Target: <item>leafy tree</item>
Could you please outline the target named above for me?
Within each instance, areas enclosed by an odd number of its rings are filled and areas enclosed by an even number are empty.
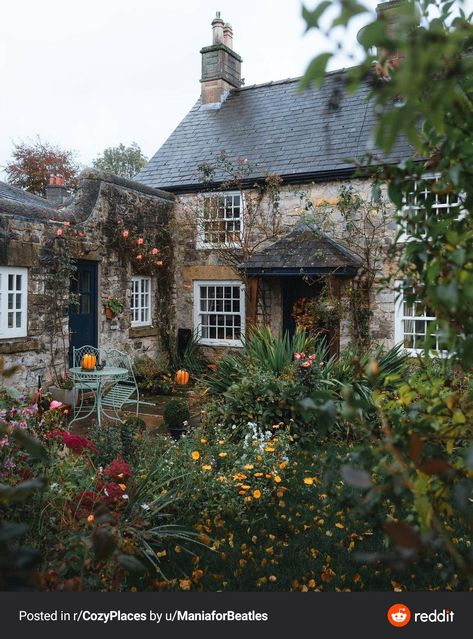
[[[46,187],[49,183],[50,176],[55,175],[61,176],[64,180],[64,186],[73,191],[77,189],[79,168],[73,151],[62,149],[43,141],[38,136],[34,141],[14,143],[13,158],[10,163],[6,165],[5,170],[7,174],[9,183],[39,196],[46,196]]]
[[[444,570],[473,580],[473,557],[463,536],[473,529],[471,498],[473,491],[473,406],[469,373],[473,365],[473,60],[473,26],[463,7],[466,3],[442,0],[403,1],[383,4],[392,11],[373,18],[358,35],[363,54],[362,63],[346,72],[346,88],[355,92],[363,82],[371,86],[370,100],[378,118],[374,133],[376,148],[389,153],[399,136],[405,136],[412,146],[412,158],[395,166],[384,164],[373,154],[365,156],[359,170],[375,177],[375,188],[379,189],[378,181],[387,181],[389,197],[394,204],[400,229],[399,240],[407,233],[411,241],[397,242],[399,267],[396,275],[412,292],[408,300],[421,299],[439,320],[431,326],[453,357],[435,362],[427,355],[419,358],[418,370],[404,380],[398,392],[390,397],[374,394],[381,428],[371,447],[376,480],[368,490],[369,475],[364,490],[345,469],[345,481],[366,491],[363,504],[375,506],[383,494],[397,503],[404,498],[412,510],[407,521],[398,520],[396,509],[384,528],[403,563],[424,559],[441,548],[448,553],[452,564],[438,564]],[[302,9],[308,28],[318,30],[329,6],[339,5],[329,29],[346,29],[355,16],[370,10],[357,0],[341,0],[337,2],[321,2],[312,10]],[[327,65],[333,53],[320,54],[310,63],[302,84],[323,83]],[[430,190],[420,210],[409,197],[416,185]],[[361,400],[348,390],[345,411],[356,418]],[[449,197],[460,198],[460,207],[445,207],[439,216],[435,200]],[[369,369],[372,376],[380,375],[375,361]],[[425,353],[433,342],[433,335],[425,344]],[[436,175],[434,183],[426,174]]]
[[[93,167],[103,171],[107,171],[126,178],[133,178],[145,165],[148,159],[142,152],[140,147],[136,142],[132,142],[128,147],[121,143],[118,146],[106,148],[102,154],[93,161]]]

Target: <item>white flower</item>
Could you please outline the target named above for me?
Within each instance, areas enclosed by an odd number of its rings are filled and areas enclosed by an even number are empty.
[[[128,500],[129,498],[130,497],[126,494],[123,494],[122,497],[122,499]]]
[[[145,504],[141,504],[141,508],[146,511],[147,511],[151,508],[150,507],[148,504],[144,503]]]

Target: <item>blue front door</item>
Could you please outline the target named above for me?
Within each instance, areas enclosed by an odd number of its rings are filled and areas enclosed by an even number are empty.
[[[69,357],[70,365],[72,365],[72,357],[73,347],[78,348],[85,345],[97,347],[98,343],[97,327],[98,321],[97,310],[98,312],[97,289],[97,264],[93,262],[83,261],[76,261],[77,270],[74,276],[71,280],[71,293],[77,295],[77,304],[70,305],[69,312],[69,331],[70,335],[69,346]]]

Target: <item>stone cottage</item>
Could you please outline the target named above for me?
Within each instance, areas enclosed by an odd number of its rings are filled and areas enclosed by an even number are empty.
[[[6,368],[16,365],[20,367],[14,378],[7,383],[29,390],[35,387],[39,375],[59,382],[71,360],[72,349],[86,344],[102,348],[115,347],[133,355],[144,353],[154,356],[162,343],[169,338],[168,319],[172,285],[172,254],[170,250],[169,227],[175,196],[143,184],[108,174],[87,170],[81,176],[78,192],[71,200],[59,178],[48,187],[48,200],[0,182],[0,352]],[[124,304],[124,311],[111,319],[106,319],[105,306],[111,297]]]
[[[248,324],[263,320],[275,330],[293,330],[304,308],[324,296],[327,302],[320,326],[335,353],[355,337],[348,302],[363,261],[345,236],[347,220],[339,206],[341,188],[360,195],[370,210],[372,180],[355,177],[353,161],[371,150],[371,134],[376,118],[368,99],[370,88],[368,82],[354,95],[345,91],[345,70],[328,73],[323,87],[301,91],[298,78],[244,87],[241,75],[242,58],[234,51],[232,28],[218,14],[212,23],[213,43],[202,48],[201,94],[195,105],[136,178],[140,183],[176,194],[175,216],[180,233],[175,242],[176,327],[195,331],[201,344],[217,356],[221,349],[240,346],[242,336]],[[387,247],[397,232],[391,210],[382,229],[376,274],[367,315],[371,340],[391,345],[404,339],[406,347],[415,350],[415,334],[426,333],[429,318],[418,309],[415,326],[409,318],[412,312],[395,299],[394,291],[380,292],[377,285],[386,268]],[[411,156],[411,148],[399,139],[388,157],[379,155],[380,163],[396,163]],[[389,19],[397,2],[385,2],[377,8],[381,19]],[[329,231],[319,225],[313,215],[329,209]]]

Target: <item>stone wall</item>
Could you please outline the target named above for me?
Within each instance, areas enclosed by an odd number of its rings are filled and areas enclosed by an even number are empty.
[[[192,213],[197,208],[198,196],[191,194],[185,194],[180,197],[176,205],[175,304],[176,311],[175,326],[193,329],[193,281],[202,279],[217,280],[241,279],[241,274],[214,250],[200,250],[196,248],[196,223]],[[280,194],[280,208],[285,229],[289,230],[307,213],[304,209],[304,200],[311,200],[316,207],[325,201],[334,207],[333,221],[335,230],[336,240],[344,245],[344,236],[342,218],[336,207],[340,186],[351,184],[363,198],[369,200],[371,191],[371,184],[368,180],[354,179],[350,180],[323,182],[294,186],[283,185]],[[396,226],[394,220],[388,226],[384,240],[386,251],[386,262],[379,265],[379,278],[375,285],[371,308],[372,316],[370,327],[373,340],[392,347],[394,338],[394,324],[395,296],[393,291],[380,291],[380,281],[388,267],[387,249],[396,234]],[[274,331],[281,329],[283,313],[280,281],[276,278],[267,278],[260,281],[260,297],[258,309],[258,322],[268,322]],[[344,317],[340,324],[340,345],[343,350],[353,338],[351,317]],[[342,282],[341,295],[347,297],[347,282]],[[223,349],[212,349],[217,352]]]
[[[55,246],[60,250],[60,245],[70,234],[74,239],[70,242],[75,258],[95,262],[98,266],[98,347],[103,348],[118,348],[134,357],[139,354],[157,355],[161,346],[161,323],[169,320],[160,316],[160,302],[170,292],[164,290],[173,263],[170,251],[161,269],[152,274],[152,306],[153,322],[151,326],[132,328],[130,311],[131,277],[143,271],[141,265],[134,263],[132,255],[125,255],[118,239],[122,227],[151,228],[164,235],[167,231],[173,206],[173,196],[156,191],[132,182],[104,174],[89,172],[82,178],[79,191],[72,204],[65,211],[51,213],[52,220],[33,214],[16,215],[10,208],[0,206],[1,239],[0,265],[28,267],[28,333],[26,338],[0,339],[0,352],[6,367],[18,365],[20,370],[6,383],[27,392],[35,388],[39,374],[44,374],[45,382],[51,377],[51,359],[60,367],[67,363],[68,337],[68,313],[64,310],[63,329],[64,341],[61,335],[48,333],[51,312],[45,306],[45,287],[48,280],[48,269],[44,261],[47,246]],[[125,312],[110,321],[106,319],[104,302],[110,295],[125,302]]]

